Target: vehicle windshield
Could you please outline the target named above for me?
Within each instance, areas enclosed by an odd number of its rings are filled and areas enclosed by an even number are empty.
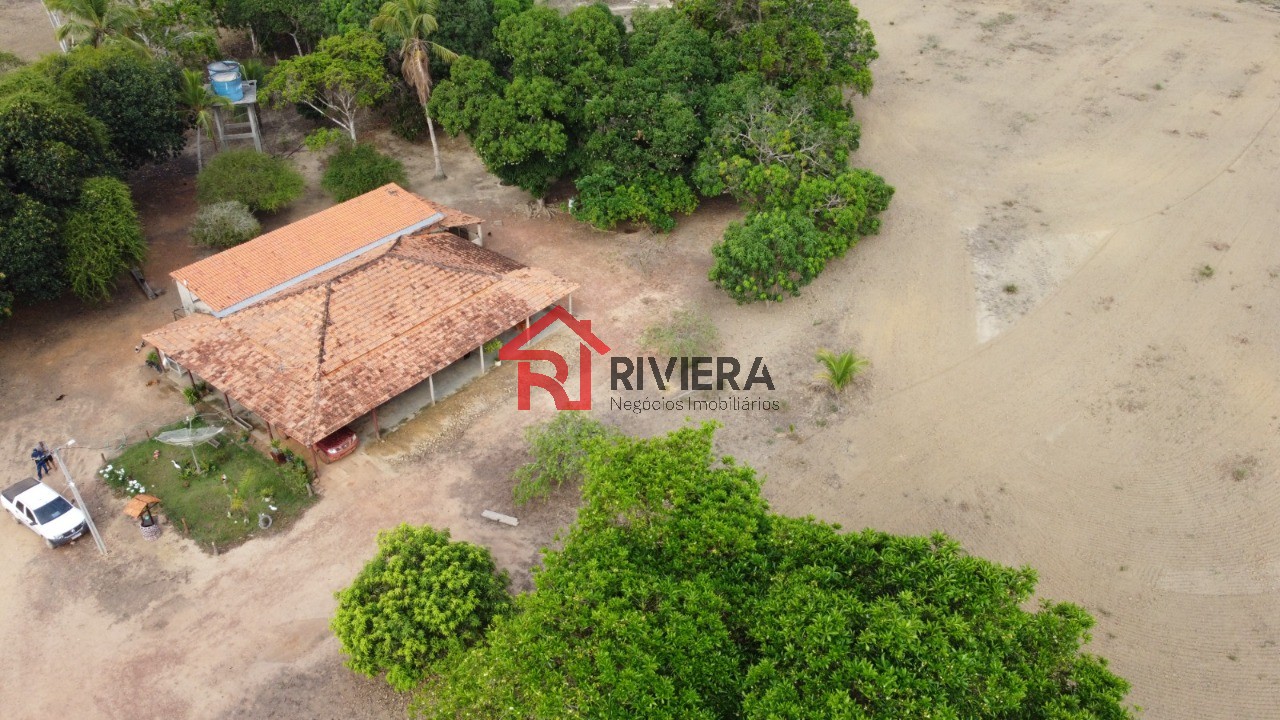
[[[33,511],[39,524],[44,525],[61,516],[71,509],[72,507],[68,501],[61,497],[54,498],[56,499]]]

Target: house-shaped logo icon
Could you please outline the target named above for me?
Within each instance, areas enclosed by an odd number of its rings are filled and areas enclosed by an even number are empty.
[[[518,410],[530,410],[530,388],[536,386],[544,389],[551,394],[557,410],[589,410],[591,406],[591,366],[592,352],[605,356],[611,349],[591,331],[591,321],[576,318],[558,304],[520,334],[502,347],[498,356],[501,361],[518,361]],[[556,321],[562,322],[580,338],[579,387],[580,398],[575,401],[570,400],[564,387],[569,371],[568,364],[562,355],[556,351],[524,349],[523,346]],[[534,372],[531,367],[531,361],[548,361],[556,368],[554,376]]]

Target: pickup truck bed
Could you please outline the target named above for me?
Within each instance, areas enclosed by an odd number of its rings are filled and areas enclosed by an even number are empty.
[[[27,478],[4,490],[1,494],[5,500],[12,504],[20,494],[39,484],[39,481],[33,478]]]

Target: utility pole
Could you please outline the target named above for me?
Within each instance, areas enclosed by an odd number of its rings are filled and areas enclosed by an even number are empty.
[[[76,500],[77,504],[85,516],[89,530],[101,554],[106,555],[107,551],[104,542],[95,525],[86,504],[69,472],[67,465],[59,453],[59,451],[74,445],[76,440],[70,438],[64,446],[56,448],[52,451],[60,469]]]

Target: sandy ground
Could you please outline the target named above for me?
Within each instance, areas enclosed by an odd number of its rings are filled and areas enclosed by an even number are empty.
[[[709,248],[737,211],[712,202],[669,236],[599,233],[562,218],[528,219],[521,195],[485,174],[460,140],[446,143],[447,181],[430,181],[430,152],[380,135],[377,142],[407,157],[416,191],[489,218],[489,246],[582,283],[574,305],[619,352],[632,352],[642,327],[680,307],[700,307],[720,326],[723,354],[766,356],[786,409],[769,416],[727,415],[720,444],[767,474],[766,493],[779,511],[899,532],[947,531],[978,555],[1039,569],[1043,596],[1081,603],[1099,619],[1091,649],[1111,659],[1151,718],[1280,718],[1280,450],[1280,386],[1280,247],[1274,243],[1280,170],[1280,18],[1262,2],[1126,3],[1078,0],[902,3],[863,2],[880,43],[876,90],[859,104],[865,139],[857,161],[882,173],[899,189],[882,232],[833,265],[801,298],[770,306],[737,307],[705,280]],[[539,551],[572,516],[571,493],[525,509],[511,505],[509,473],[520,461],[521,429],[550,412],[513,413],[513,370],[504,366],[321,476],[321,500],[289,532],[210,557],[172,533],[146,544],[91,475],[103,450],[73,450],[67,455],[107,536],[111,555],[100,559],[89,542],[49,553],[34,536],[6,523],[0,535],[0,631],[6,639],[0,686],[7,716],[389,718],[402,716],[403,699],[343,669],[327,625],[335,590],[347,583],[372,552],[376,532],[399,522],[431,522],[491,548],[522,590]],[[176,392],[153,385],[133,349],[139,334],[169,319],[172,296],[150,303],[126,287],[113,305],[92,311],[67,302],[24,314],[0,329],[0,475],[17,478],[27,471],[29,442],[76,437],[84,447],[105,448],[183,412]],[[199,254],[185,243],[194,167],[186,159],[134,182],[153,250],[146,270],[154,282]],[[874,365],[857,389],[834,401],[813,384],[813,350],[856,346]],[[45,20],[36,3],[0,4],[0,47],[39,52]],[[596,411],[631,432],[657,433],[683,424],[686,415]],[[305,129],[284,117],[266,118],[273,149],[289,148]],[[315,188],[270,227],[326,205]],[[484,507],[519,515],[518,529],[479,520]],[[300,153],[298,161],[314,179],[320,160]]]

